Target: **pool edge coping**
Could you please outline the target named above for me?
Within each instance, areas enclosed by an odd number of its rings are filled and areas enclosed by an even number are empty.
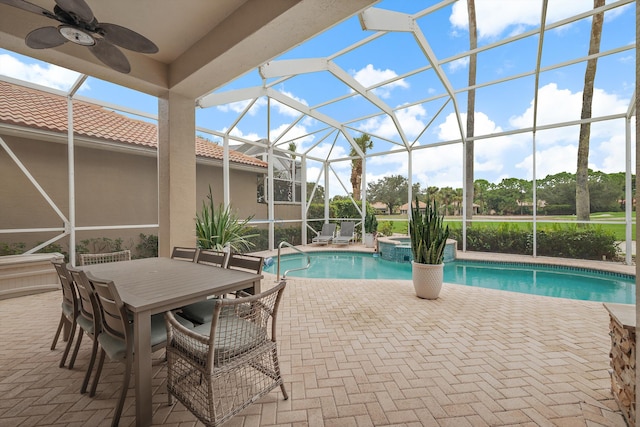
[[[612,261],[603,261],[548,257],[535,257],[528,255],[521,255],[487,252],[477,252],[456,250],[456,260],[504,263],[517,263],[550,266],[556,266],[599,271],[626,275],[636,277],[636,266]],[[296,246],[300,249],[306,252],[350,252],[375,253],[375,250],[359,244],[353,244],[346,246],[338,246],[326,245],[322,246],[308,245]],[[277,250],[272,251],[266,251],[256,252],[257,255],[268,257],[277,257]],[[296,251],[290,248],[282,248],[281,255],[296,253]]]

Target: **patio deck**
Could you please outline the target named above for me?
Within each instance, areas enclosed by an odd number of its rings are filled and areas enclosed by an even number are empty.
[[[290,278],[281,307],[278,339],[282,372],[291,398],[285,402],[277,389],[230,421],[227,426],[369,426],[373,425],[482,426],[522,425],[549,426],[626,426],[610,391],[608,315],[601,303],[566,300],[446,284],[438,301],[416,299],[411,281],[375,280],[330,280]],[[0,301],[0,426],[75,425],[109,425],[121,381],[122,365],[107,362],[95,398],[78,393],[88,360],[91,341],[85,340],[74,370],[57,368],[63,347],[60,343],[54,352],[49,349],[59,317],[60,292],[52,292]],[[154,366],[154,425],[179,426],[197,425],[195,418],[181,405],[167,406],[164,366]],[[120,426],[135,425],[134,391],[130,389]],[[273,276],[265,274],[264,289],[274,283]]]

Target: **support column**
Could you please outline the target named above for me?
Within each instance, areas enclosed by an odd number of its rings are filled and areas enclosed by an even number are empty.
[[[159,256],[164,257],[170,256],[172,248],[176,246],[195,246],[196,242],[194,217],[196,210],[196,174],[195,151],[195,100],[169,91],[165,97],[158,98],[158,189]]]

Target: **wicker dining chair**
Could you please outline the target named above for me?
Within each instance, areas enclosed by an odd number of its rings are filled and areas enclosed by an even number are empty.
[[[85,393],[92,373],[98,351],[98,342],[97,337],[101,330],[100,310],[98,304],[92,285],[89,281],[84,271],[70,266],[66,266],[72,278],[78,292],[79,312],[77,319],[80,330],[72,356],[69,365],[69,369],[73,368],[82,340],[82,336],[87,335],[92,341],[92,349],[90,359],[85,376],[80,391],[83,395]]]
[[[63,299],[61,305],[61,315],[59,323],[51,346],[51,350],[55,350],[56,345],[59,339],[60,334],[66,323],[69,327],[66,346],[59,364],[60,367],[64,367],[68,355],[74,338],[77,325],[77,319],[79,311],[79,305],[77,293],[72,279],[63,260],[51,260],[59,278],[61,286]],[[72,369],[72,363],[68,368]]]
[[[171,258],[174,259],[193,262],[196,258],[198,254],[198,249],[194,247],[195,248],[189,247],[179,247],[175,246],[172,251]]]
[[[245,294],[238,298],[215,300],[212,321],[194,328],[186,328],[177,321],[172,312],[165,312],[167,327],[167,387],[170,406],[176,398],[206,426],[219,426],[275,388],[280,386],[284,399],[288,398],[279,365],[276,339],[278,307],[286,285],[284,281],[273,288],[257,295]]]
[[[112,262],[129,261],[131,260],[131,251],[127,249],[119,251],[106,253],[86,254],[79,254],[79,265],[83,266],[86,265],[108,263]]]

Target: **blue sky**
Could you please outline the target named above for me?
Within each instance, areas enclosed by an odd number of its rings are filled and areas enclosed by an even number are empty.
[[[460,144],[438,145],[461,138],[452,101],[446,103],[446,89],[432,70],[398,78],[430,63],[411,33],[388,33],[351,51],[349,46],[377,33],[363,29],[356,16],[280,56],[274,61],[307,58],[325,59],[367,88],[385,80],[389,83],[370,91],[392,110],[407,139],[416,149],[413,154],[413,181],[422,185],[462,187],[462,148]],[[373,135],[374,147],[369,153],[381,153],[367,161],[367,181],[374,181],[386,175],[407,174],[408,160],[397,129],[390,117],[362,96],[347,96],[354,92],[331,73],[325,71],[301,75],[281,80],[269,78],[264,81],[280,93],[346,125],[353,137],[365,132]],[[259,98],[234,129],[229,129],[251,100],[197,110],[197,125],[248,140],[267,139],[267,133],[286,148],[288,139],[297,138],[298,152],[317,158],[340,159],[348,154],[349,146],[345,139],[330,132],[325,123],[308,116],[298,120],[300,113],[276,101],[270,103],[270,126],[266,120],[268,104],[266,98]],[[538,28],[540,24],[541,0],[476,0],[479,46],[497,45],[478,54],[477,83],[481,85],[528,73],[535,69],[538,33],[500,46],[503,41]],[[543,69],[551,68],[539,74],[538,126],[580,119],[585,62],[555,67],[588,54],[591,19],[586,18],[545,31],[541,65]],[[440,2],[434,1],[387,0],[377,4],[376,8],[421,15],[417,22],[453,90],[465,88],[468,83],[468,57],[456,57],[469,49],[466,1],[462,0],[423,16],[421,12]],[[476,136],[527,128],[533,124],[534,75],[526,76],[476,89]],[[476,177],[496,182],[506,177],[532,179],[532,133],[486,138],[476,142]],[[624,113],[628,109],[635,85],[635,49],[623,49],[617,53],[601,57],[598,62],[593,109],[593,117]],[[536,132],[537,178],[562,171],[575,172],[579,126]],[[625,129],[623,119],[592,124],[590,164],[593,169],[611,172],[624,171]],[[77,73],[0,50],[0,74],[63,89],[75,80]],[[155,114],[158,106],[155,98],[89,77],[80,91],[81,95]],[[631,2],[606,12],[600,51],[630,46],[635,42],[635,7]],[[549,0],[547,26],[592,9],[592,0]],[[330,194],[344,194],[349,185],[349,160],[332,163]],[[264,84],[256,70],[215,91],[221,92]],[[321,163],[309,161],[307,179],[313,182],[321,175]],[[457,93],[455,98],[460,112],[466,113],[467,93]]]

